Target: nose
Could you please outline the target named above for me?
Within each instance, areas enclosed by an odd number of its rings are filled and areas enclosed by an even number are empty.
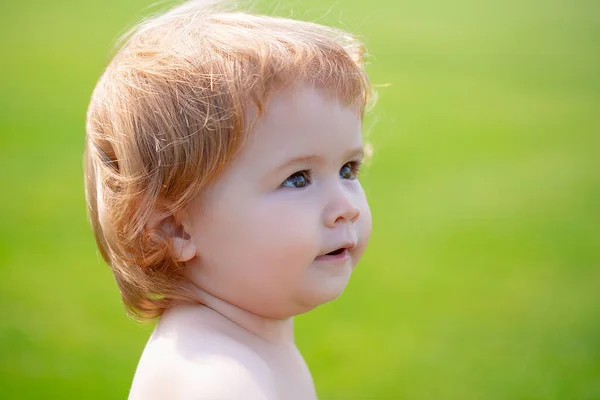
[[[360,217],[360,209],[358,208],[353,200],[351,193],[348,193],[346,189],[339,187],[332,194],[325,210],[325,225],[331,229],[341,222],[348,222],[353,223]]]

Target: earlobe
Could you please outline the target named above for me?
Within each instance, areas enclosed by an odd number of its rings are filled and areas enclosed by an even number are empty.
[[[181,212],[176,212],[172,214],[168,213],[157,213],[148,221],[148,227],[152,229],[158,228],[169,239],[176,260],[180,262],[188,262],[196,256],[196,246],[191,235],[187,231],[189,227],[188,222],[185,218],[185,213]]]
[[[185,262],[189,261],[195,257],[196,253],[196,248],[194,243],[191,239],[191,237],[187,239],[179,237],[174,237],[171,242],[176,259],[180,262]]]
[[[172,221],[174,225],[173,233],[171,236],[173,250],[177,260],[180,262],[185,262],[189,261],[195,257],[197,252],[196,245],[191,234],[191,228],[189,219],[187,218],[187,214],[182,210],[174,213],[172,217]]]

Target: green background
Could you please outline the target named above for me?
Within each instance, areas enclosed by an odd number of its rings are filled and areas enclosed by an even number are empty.
[[[362,179],[373,209],[374,229],[371,244],[343,297],[296,319],[297,342],[311,368],[320,399],[600,399],[600,13],[600,2],[581,0],[514,0],[500,1],[390,0],[321,2],[315,1],[264,2],[256,10],[350,29],[365,40],[370,53],[368,69],[380,99],[364,125],[376,152]],[[115,39],[149,10],[150,1],[3,1],[0,7],[0,327],[0,399],[46,398],[125,398],[140,354],[153,325],[138,325],[126,317],[108,267],[100,261],[86,217],[82,173],[85,113],[92,90],[104,67]]]

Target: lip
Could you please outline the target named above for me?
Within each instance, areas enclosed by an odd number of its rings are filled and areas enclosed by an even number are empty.
[[[316,261],[331,262],[341,263],[347,261],[350,257],[350,252],[348,248],[344,249],[341,253],[334,255],[329,255],[327,254],[319,256],[315,258]]]

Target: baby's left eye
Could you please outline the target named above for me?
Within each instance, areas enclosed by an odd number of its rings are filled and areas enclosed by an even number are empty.
[[[360,168],[360,162],[356,161],[352,161],[345,164],[344,165],[340,170],[339,174],[342,179],[345,179],[352,180],[356,179]]]

